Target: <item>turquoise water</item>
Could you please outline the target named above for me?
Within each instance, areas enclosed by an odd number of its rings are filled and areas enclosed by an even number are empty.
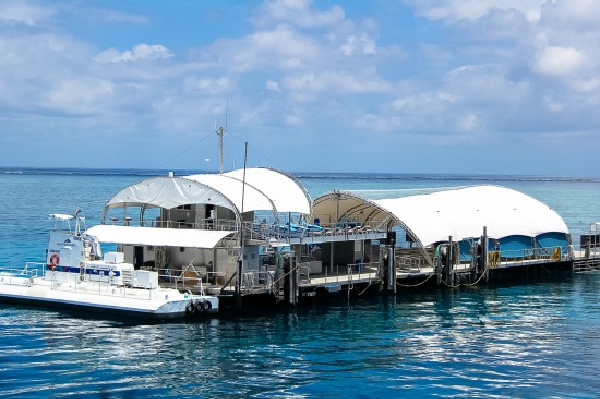
[[[596,397],[600,386],[600,274],[578,274],[559,282],[412,293],[402,292],[395,298],[360,298],[301,308],[296,312],[275,312],[218,318],[192,323],[133,324],[89,318],[76,314],[0,304],[0,397],[87,397],[110,398],[166,397],[206,398],[219,397],[353,397],[360,398],[383,397]],[[71,213],[80,206],[90,225],[98,223],[106,200],[123,187],[156,171],[28,170],[0,169],[0,189],[3,197],[0,212],[0,265],[20,267],[27,261],[43,260],[49,224],[47,213]],[[370,195],[405,194],[426,188],[486,184],[498,184],[518,189],[547,202],[564,217],[574,236],[587,231],[589,222],[598,220],[600,181],[593,179],[540,179],[535,177],[374,175],[331,175],[297,174],[314,198],[333,188],[348,190],[369,190]]]

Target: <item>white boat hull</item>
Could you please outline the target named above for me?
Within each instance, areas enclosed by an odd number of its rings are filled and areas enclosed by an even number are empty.
[[[204,314],[214,313],[218,311],[218,298],[213,296],[183,294],[174,289],[164,288],[141,289],[99,283],[81,282],[66,283],[47,280],[41,277],[11,276],[5,274],[0,276],[0,300],[67,309],[76,309],[96,312],[111,317],[127,316],[132,315],[151,318],[165,319],[186,317]]]

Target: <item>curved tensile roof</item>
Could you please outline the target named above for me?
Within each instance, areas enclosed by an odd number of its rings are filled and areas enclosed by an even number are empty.
[[[311,213],[312,209],[312,201],[308,192],[298,180],[291,176],[280,171],[274,169],[262,167],[245,168],[245,177],[244,170],[240,169],[223,174],[241,180],[245,178],[246,183],[256,188],[265,193],[273,202],[278,212],[282,213],[291,212],[301,213],[307,215]]]
[[[400,225],[411,235],[420,246],[425,247],[440,241],[446,241],[450,235],[457,241],[463,239],[482,236],[483,226],[487,226],[489,238],[500,238],[512,235],[521,235],[533,237],[550,232],[568,234],[568,229],[561,216],[541,201],[515,190],[497,186],[483,185],[435,192],[430,194],[388,199],[370,200],[348,193],[335,192],[327,194],[315,200],[313,211],[314,215],[331,215],[333,219],[349,218],[362,223],[369,222],[378,222],[387,226]]]
[[[291,212],[310,214],[311,208],[311,201],[306,191],[298,181],[291,177],[275,170],[264,168],[246,168],[245,186],[242,181],[244,170],[238,170],[221,175],[211,174],[194,175],[179,177],[157,177],[144,180],[123,189],[108,201],[107,208],[131,207],[158,207],[169,209],[185,204],[208,203],[228,208],[237,214],[252,211]]]

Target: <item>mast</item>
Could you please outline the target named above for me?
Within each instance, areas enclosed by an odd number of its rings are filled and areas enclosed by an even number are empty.
[[[228,107],[228,103],[227,103],[225,128],[221,126],[217,130],[215,121],[215,128],[217,135],[219,138],[219,173],[222,174],[224,173],[224,133],[227,132],[227,121]]]
[[[219,173],[222,174],[224,173],[224,134],[227,130],[228,129],[222,127],[222,126],[217,129],[216,130],[217,135],[219,138]]]

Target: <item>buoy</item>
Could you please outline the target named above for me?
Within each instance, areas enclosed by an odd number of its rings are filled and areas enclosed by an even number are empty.
[[[49,261],[49,265],[52,267],[54,267],[58,265],[60,261],[59,255],[55,254],[54,254],[50,256]]]

